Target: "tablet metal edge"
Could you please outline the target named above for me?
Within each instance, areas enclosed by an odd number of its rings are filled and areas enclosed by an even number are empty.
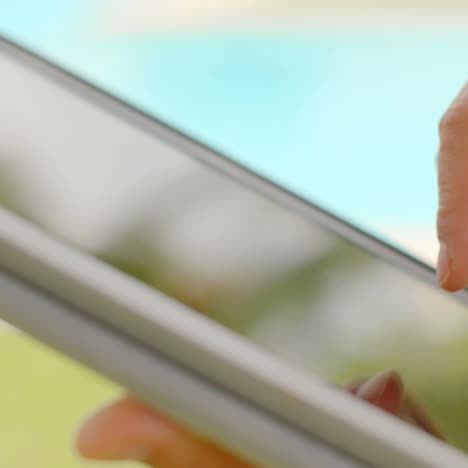
[[[92,258],[77,252],[50,238],[28,223],[0,208],[0,266],[51,295],[81,310],[96,321],[115,329],[141,344],[194,371],[218,385],[292,424],[310,435],[380,468],[445,468],[447,462],[458,468],[468,467],[468,461],[464,454],[356,399],[315,379],[291,368],[246,340],[161,293]],[[29,310],[30,320],[34,320],[34,310]]]
[[[76,309],[38,290],[5,271],[0,270],[0,317],[58,350],[123,385],[130,383],[134,386],[128,390],[187,425],[236,452],[261,465],[276,468],[309,468],[315,466],[322,468],[365,468],[359,463],[308,436],[301,431],[211,384],[192,372],[139,345],[79,313]]]

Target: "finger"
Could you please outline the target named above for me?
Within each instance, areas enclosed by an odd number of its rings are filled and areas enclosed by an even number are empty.
[[[160,414],[133,398],[127,397],[100,410],[87,421],[80,429],[76,443],[79,453],[86,458],[106,460],[133,460],[142,462],[150,466],[161,468],[216,468],[220,467],[233,468],[247,468],[252,466],[245,463],[211,443],[192,435]]]
[[[411,395],[407,394],[403,405],[399,415],[401,418],[413,424],[439,439],[445,440],[444,436],[427,412],[418,401],[414,399]]]
[[[440,439],[445,440],[444,436],[422,405],[409,394],[405,390],[400,376],[395,371],[385,371],[370,379],[360,379],[349,384],[344,388],[350,393],[357,396],[394,415]]]
[[[381,372],[367,380],[352,391],[357,397],[368,402],[393,415],[398,415],[404,400],[405,392],[402,380],[399,374],[392,370]]]
[[[455,100],[440,122],[440,146],[438,160],[439,205],[437,225],[440,249],[437,272],[437,278],[440,285],[450,291],[455,291],[468,285],[468,83]]]

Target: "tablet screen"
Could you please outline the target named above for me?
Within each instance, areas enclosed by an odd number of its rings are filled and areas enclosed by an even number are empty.
[[[63,241],[106,262],[173,297],[267,349],[290,364],[337,384],[390,367],[400,371],[411,389],[428,406],[452,443],[467,449],[466,433],[458,415],[468,403],[465,387],[468,340],[468,316],[465,306],[325,229],[236,182],[67,91],[29,69],[1,55],[0,126],[0,204],[30,220]]]

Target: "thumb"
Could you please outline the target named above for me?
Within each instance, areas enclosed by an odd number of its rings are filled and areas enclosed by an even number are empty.
[[[133,398],[127,397],[100,410],[85,422],[79,431],[76,444],[79,453],[86,458],[105,460],[132,460],[141,462],[153,467],[164,468],[213,468],[217,467],[234,468],[247,468],[251,466],[239,460],[213,444],[190,434],[182,428],[171,422],[159,413]]]
[[[440,248],[437,271],[437,278],[440,285],[449,291],[456,291],[468,285],[468,83],[455,100],[440,122],[440,147],[438,161],[439,205],[437,225]]]

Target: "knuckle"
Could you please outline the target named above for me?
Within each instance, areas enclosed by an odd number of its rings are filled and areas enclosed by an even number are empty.
[[[439,134],[442,140],[446,137],[449,137],[454,134],[459,136],[460,132],[466,133],[468,127],[468,84],[461,93],[455,100],[441,118],[439,122]]]
[[[444,113],[442,117],[439,122],[439,135],[443,138],[451,134],[468,125],[468,112],[463,112],[459,107],[454,106]]]
[[[439,121],[439,131],[441,136],[454,131],[458,131],[459,128],[466,127],[468,124],[468,81],[462,90]]]

